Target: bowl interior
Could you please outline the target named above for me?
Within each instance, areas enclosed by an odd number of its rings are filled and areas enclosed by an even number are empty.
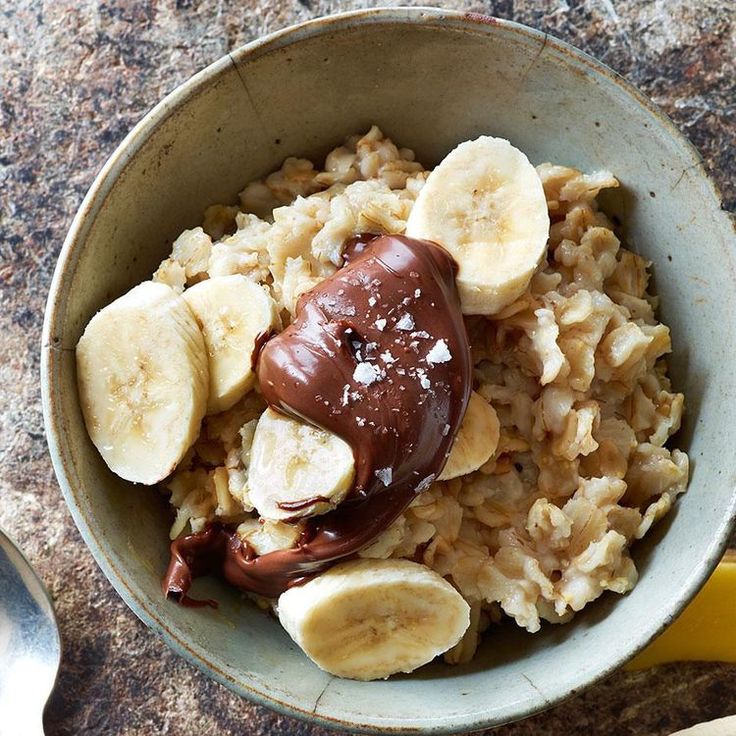
[[[362,11],[279,33],[222,59],[167,98],[129,137],[108,164],[82,207],[61,257],[49,303],[44,342],[44,397],[49,440],[59,479],[76,520],[102,568],[135,612],[180,651],[236,691],[271,705],[327,723],[369,730],[397,728],[455,731],[479,728],[518,718],[545,707],[616,667],[654,636],[696,590],[718,558],[732,515],[736,465],[730,414],[736,378],[727,367],[734,350],[735,280],[732,229],[694,152],[667,122],[610,72],[558,42],[512,24],[483,21],[438,11]],[[679,441],[692,458],[692,483],[676,509],[634,553],[642,578],[629,596],[605,595],[567,627],[548,626],[532,637],[506,625],[489,636],[473,663],[454,669],[437,664],[385,682],[359,683],[333,678],[311,665],[276,622],[216,580],[200,581],[194,591],[220,600],[220,610],[181,608],[163,599],[159,585],[168,560],[168,511],[158,492],[126,483],[109,473],[86,435],[77,399],[73,348],[90,316],[106,303],[151,274],[181,230],[199,224],[206,205],[232,201],[245,183],[276,168],[287,155],[320,157],[349,134],[364,130],[373,122],[430,165],[460,141],[485,133],[507,137],[536,163],[548,160],[589,170],[610,168],[624,185],[607,203],[625,222],[630,246],[653,261],[662,319],[672,328],[674,351],[671,363],[674,386],[686,392],[688,413]]]

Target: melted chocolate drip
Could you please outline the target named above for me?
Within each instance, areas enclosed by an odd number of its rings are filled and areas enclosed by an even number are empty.
[[[199,600],[190,598],[187,594],[194,578],[222,568],[223,562],[240,555],[247,559],[251,559],[255,556],[251,551],[234,532],[226,529],[219,524],[211,524],[203,531],[176,540],[171,546],[171,555],[167,575],[164,581],[164,593],[185,607],[199,607],[206,606],[217,607],[217,602],[213,600]]]
[[[370,543],[404,511],[416,495],[430,486],[443,467],[466,408],[471,388],[470,351],[455,284],[456,264],[437,244],[398,236],[352,239],[345,251],[346,266],[300,298],[294,323],[262,347],[257,365],[261,390],[271,407],[337,434],[353,448],[357,476],[351,493],[335,510],[310,519],[296,547],[257,556],[232,533],[217,527],[173,541],[171,560],[163,585],[165,593],[184,600],[193,576],[215,570],[237,588],[274,598],[289,587],[299,584]]]

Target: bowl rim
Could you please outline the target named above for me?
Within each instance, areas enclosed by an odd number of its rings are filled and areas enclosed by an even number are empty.
[[[347,722],[328,714],[311,711],[280,700],[264,690],[238,682],[194,650],[127,585],[124,567],[119,569],[107,553],[92,517],[86,517],[76,498],[78,491],[70,481],[66,458],[70,454],[64,438],[64,413],[55,398],[55,373],[61,352],[75,348],[61,345],[56,329],[59,313],[63,313],[67,299],[68,274],[73,270],[95,217],[102,208],[114,184],[149,136],[188,100],[196,96],[232,67],[238,72],[238,62],[326,32],[370,24],[435,25],[444,21],[480,34],[495,26],[539,45],[539,53],[549,46],[573,63],[612,82],[635,103],[645,109],[678,142],[693,164],[688,168],[704,180],[727,225],[734,229],[734,223],[722,206],[723,199],[695,147],[651,100],[602,62],[554,36],[516,22],[475,13],[434,8],[398,6],[356,10],[310,19],[262,36],[230,52],[184,81],[145,114],[116,148],[96,176],[73,219],[57,261],[45,309],[41,350],[41,383],[43,416],[52,465],[67,505],[85,543],[101,570],[133,613],[177,653],[208,676],[243,697],[285,715],[333,729],[346,729],[362,733],[428,733],[447,734],[493,727],[547,710],[584,688],[589,687],[617,670],[667,628],[703,586],[727,547],[729,532],[736,522],[736,488],[728,512],[709,545],[707,555],[696,563],[682,588],[676,606],[628,650],[620,652],[612,662],[575,687],[564,689],[550,697],[543,695],[510,718],[493,718],[481,713],[459,716],[433,723],[428,719],[419,728],[397,721],[389,725]]]

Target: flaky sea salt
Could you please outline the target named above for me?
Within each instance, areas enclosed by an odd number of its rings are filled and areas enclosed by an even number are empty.
[[[374,297],[372,296],[368,298],[368,303],[370,307],[372,307],[376,305],[377,301],[378,300]]]
[[[404,313],[396,323],[396,329],[405,331],[409,331],[413,330],[415,325],[413,317],[409,313]]]
[[[380,357],[383,362],[390,365],[398,360],[390,353],[391,352],[387,350],[381,354]]]
[[[377,319],[374,324],[376,328],[380,331],[383,331],[386,325],[387,321],[385,318],[380,318],[382,319]]]
[[[430,388],[431,384],[424,370],[418,367],[416,374],[419,379],[420,385],[422,388],[426,390]]]
[[[418,299],[421,295],[421,290],[417,288],[414,293],[414,297]]]
[[[375,471],[375,476],[382,482],[385,487],[389,486],[392,480],[392,470],[389,466]]]
[[[436,476],[432,474],[423,479],[417,486],[414,493],[420,493],[426,490],[431,486],[434,481]]]
[[[444,339],[439,339],[426,355],[426,360],[429,365],[433,365],[448,362],[452,357],[446,342]]]
[[[377,366],[373,364],[365,362],[357,364],[353,374],[353,379],[357,382],[367,386],[370,385],[381,378],[381,369]]]
[[[345,384],[343,388],[343,392],[341,402],[342,406],[347,406],[349,398],[350,385],[349,384]]]

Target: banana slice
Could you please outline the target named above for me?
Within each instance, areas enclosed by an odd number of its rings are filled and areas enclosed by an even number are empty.
[[[384,679],[398,672],[409,673],[455,645],[469,626],[470,607],[452,585],[426,566],[406,560],[386,560],[365,559],[342,562],[306,584],[288,590],[279,597],[277,608],[280,621],[291,637],[320,668],[337,676],[359,680]]]
[[[237,534],[243,541],[247,542],[257,555],[263,555],[276,551],[293,548],[297,543],[305,527],[305,523],[289,524],[279,521],[265,521],[255,518],[248,518],[237,527]]]
[[[497,448],[500,434],[500,424],[494,408],[476,392],[472,392],[463,420],[454,441],[448,458],[438,480],[448,480],[475,471],[488,461]]]
[[[546,201],[540,177],[525,155],[504,139],[484,136],[459,145],[432,171],[415,202],[406,226],[406,236],[434,241],[447,249],[459,264],[457,280],[463,313],[489,315],[500,311],[523,293],[545,252],[549,229],[549,219]]]
[[[89,435],[110,469],[126,480],[149,485],[159,482],[170,474],[196,439],[206,407],[209,381],[206,351],[203,338],[196,321],[183,298],[170,287],[160,283],[144,282],[100,311],[93,317],[79,341],[76,351],[78,382],[82,410]]]
[[[198,321],[203,333],[209,357],[210,385],[207,413],[212,414],[229,409],[252,388],[255,382],[255,374],[252,363],[252,355],[259,337],[280,326],[280,321],[276,304],[264,288],[242,275],[237,274],[207,279],[187,289],[183,295]]]
[[[275,520],[292,519],[298,517],[323,513],[335,507],[351,489],[355,473],[353,454],[348,444],[333,434],[283,415],[269,408],[259,418],[251,447],[248,483],[250,500],[262,518]]]

